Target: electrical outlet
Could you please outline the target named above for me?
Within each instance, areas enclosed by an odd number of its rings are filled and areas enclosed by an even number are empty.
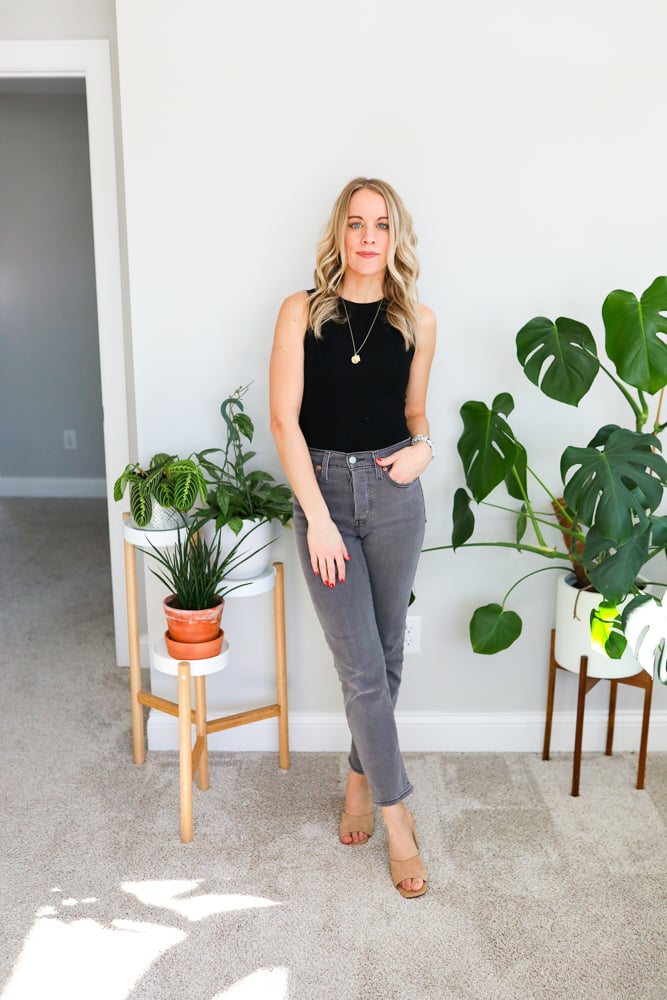
[[[408,654],[412,654],[421,652],[421,623],[422,621],[420,616],[407,616],[406,623],[404,645],[404,653]]]
[[[76,450],[77,446],[76,431],[74,430],[64,430],[63,434],[64,442],[64,450]]]

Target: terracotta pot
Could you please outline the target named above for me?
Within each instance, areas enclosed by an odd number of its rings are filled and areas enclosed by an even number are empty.
[[[214,607],[198,611],[182,609],[174,606],[175,595],[169,595],[163,603],[169,635],[173,639],[180,642],[207,642],[217,638],[220,631],[220,624],[225,601],[221,598],[215,598],[218,602]]]
[[[165,632],[165,641],[168,652],[173,658],[181,660],[190,660],[203,659],[215,656],[219,654],[221,650],[224,637],[224,630],[221,629],[217,637],[207,642],[199,642],[193,643],[177,641],[171,638],[168,631]]]

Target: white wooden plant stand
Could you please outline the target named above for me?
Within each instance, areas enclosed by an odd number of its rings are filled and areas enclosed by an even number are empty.
[[[234,597],[249,598],[273,590],[276,685],[276,703],[213,719],[206,718],[206,676],[224,669],[228,662],[229,646],[225,640],[221,654],[203,660],[179,661],[168,654],[163,639],[153,649],[153,662],[157,671],[178,676],[178,702],[160,697],[142,689],[137,592],[136,548],[150,549],[150,545],[165,548],[176,543],[180,529],[160,531],[145,531],[136,527],[126,512],[123,517],[130,670],[130,683],[134,762],[142,765],[145,760],[145,746],[143,708],[149,707],[179,718],[179,755],[181,798],[181,841],[192,841],[192,781],[196,774],[201,790],[208,789],[208,734],[276,717],[278,721],[279,753],[279,768],[290,768],[288,725],[284,592],[284,568],[282,562],[275,562],[262,574],[232,593]],[[194,678],[195,705],[192,709],[190,678]],[[192,743],[192,724],[196,730],[194,747]]]

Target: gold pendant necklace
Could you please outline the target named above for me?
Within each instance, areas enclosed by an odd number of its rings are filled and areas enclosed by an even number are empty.
[[[364,339],[357,350],[349,317],[344,299],[341,298],[349,330],[353,348],[353,353],[350,359],[351,363],[355,365],[359,364],[360,360],[360,353],[368,339],[377,319],[382,306],[383,300],[381,300],[371,325]]]

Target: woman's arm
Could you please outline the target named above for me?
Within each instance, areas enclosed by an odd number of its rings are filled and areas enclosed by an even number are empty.
[[[435,315],[427,306],[420,305],[419,326],[406,394],[405,416],[410,436],[414,437],[420,434],[428,436],[429,428],[426,412],[426,400],[430,371],[435,349],[436,335]],[[385,467],[391,467],[391,478],[400,483],[409,483],[422,474],[432,459],[432,453],[429,445],[425,442],[420,442],[377,461]]]
[[[308,521],[307,539],[313,571],[321,576],[323,582],[333,587],[337,577],[343,583],[345,576],[345,562],[349,556],[338,529],[332,520],[316,480],[308,447],[299,424],[299,416],[303,392],[304,340],[308,318],[308,294],[300,291],[286,299],[280,310],[276,326],[270,365],[270,398],[271,428],[283,469]]]

